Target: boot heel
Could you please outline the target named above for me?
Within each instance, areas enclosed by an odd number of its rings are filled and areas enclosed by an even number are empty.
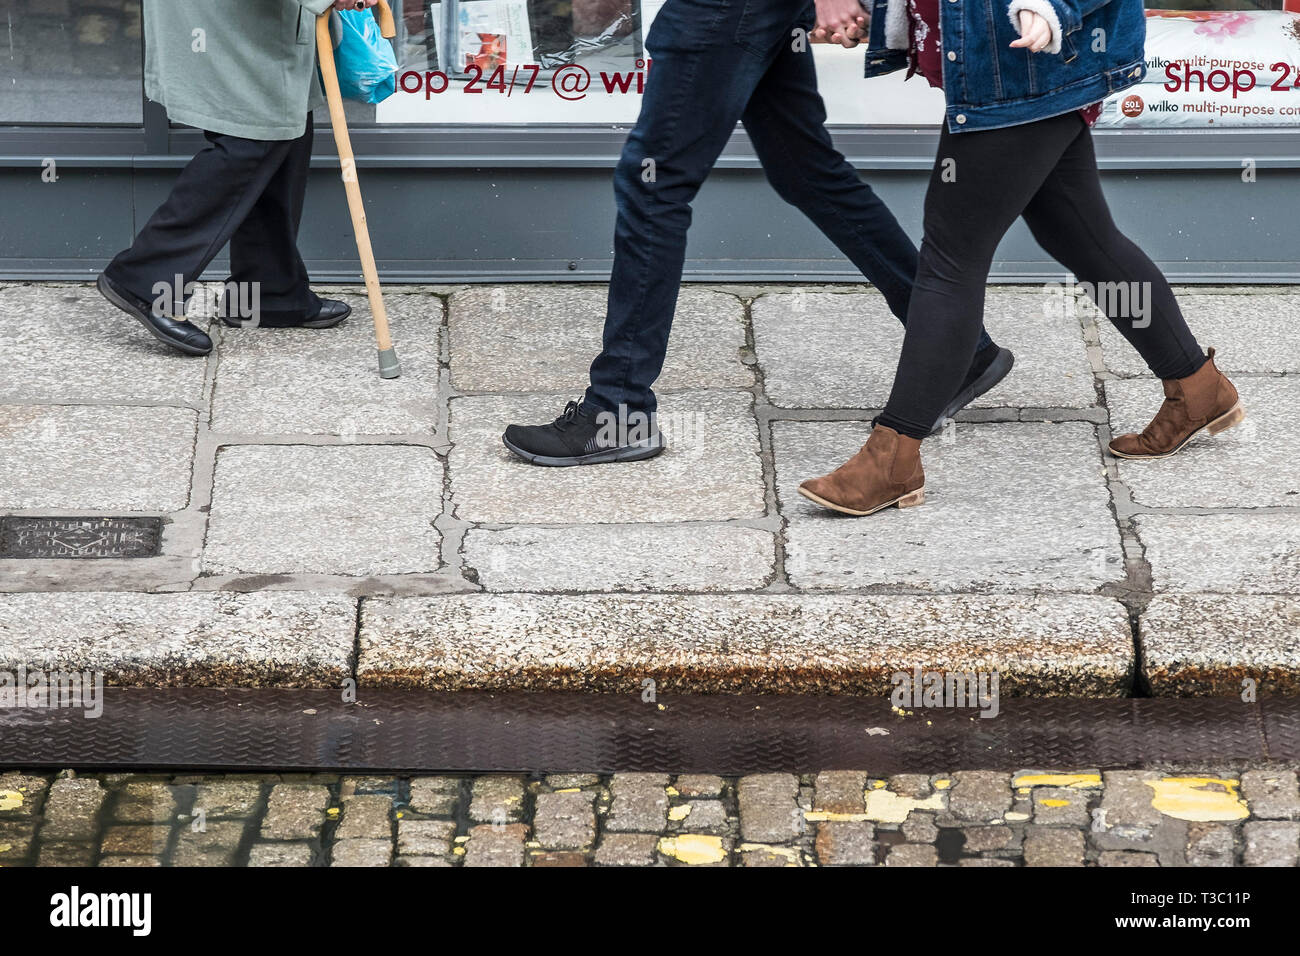
[[[923,487],[900,498],[897,504],[900,509],[921,505],[925,502],[925,491]]]
[[[1235,406],[1226,413],[1207,425],[1207,430],[1212,436],[1240,423],[1245,418],[1245,411],[1239,401]]]

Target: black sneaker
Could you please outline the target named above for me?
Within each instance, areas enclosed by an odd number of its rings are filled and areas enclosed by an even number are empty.
[[[995,344],[978,351],[962,385],[952,400],[944,410],[931,431],[932,435],[942,431],[946,422],[974,399],[988,392],[1008,375],[1014,365],[1014,357],[1011,351]]]
[[[533,426],[509,424],[503,436],[503,442],[510,451],[531,464],[556,467],[642,460],[659,455],[666,447],[653,416],[640,428],[620,422],[613,413],[598,412],[577,401],[570,401],[561,416],[549,424]]]

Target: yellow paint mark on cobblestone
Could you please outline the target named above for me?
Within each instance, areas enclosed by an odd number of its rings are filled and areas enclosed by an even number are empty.
[[[951,787],[952,783],[950,779],[944,778],[935,781],[933,785],[934,789],[939,790],[945,790]]]
[[[883,789],[887,785],[887,781],[882,779],[871,780],[871,789],[876,790]]]
[[[1245,819],[1250,811],[1237,793],[1239,781],[1209,777],[1165,777],[1158,781],[1144,781],[1153,791],[1152,806],[1163,814],[1179,819],[1197,822],[1224,821]]]
[[[905,821],[909,813],[916,809],[931,810],[944,810],[944,796],[940,792],[924,799],[904,797],[891,791],[871,791],[866,794],[866,807],[865,818],[869,820],[892,823],[901,823]]]
[[[745,843],[738,848],[741,853],[760,852],[767,852],[786,859],[785,866],[800,867],[802,860],[801,853],[797,847],[790,847],[757,843]]]
[[[0,811],[12,810],[22,806],[24,801],[22,794],[18,791],[12,790],[0,790]]]
[[[860,822],[872,819],[867,813],[852,813],[821,811],[806,811],[803,815],[805,820],[809,822]]]
[[[658,848],[661,853],[688,864],[695,865],[721,862],[727,856],[722,837],[693,834],[684,834],[673,837],[664,837],[659,841]]]
[[[670,785],[665,787],[665,792],[671,797],[679,796],[680,792],[674,786]]]
[[[466,848],[463,846],[455,846],[452,851],[453,855],[459,856],[463,856],[466,852]]]
[[[1044,799],[1040,801],[1043,806],[1055,808],[1070,806],[1070,801],[1063,799]]]
[[[692,808],[688,803],[670,808],[667,818],[671,821],[680,821],[685,819],[690,815]]]
[[[572,793],[581,792],[581,787],[572,787],[570,788],[566,788],[558,789],[552,792],[559,793]]]
[[[1036,774],[1027,773],[1018,775],[1013,778],[1012,785],[1018,788],[1028,788],[1037,786],[1062,787],[1068,787],[1084,789],[1091,788],[1100,788],[1103,782],[1099,774],[1040,773]]]
[[[326,811],[328,816],[337,816],[341,812],[341,808],[335,807],[331,807]]]

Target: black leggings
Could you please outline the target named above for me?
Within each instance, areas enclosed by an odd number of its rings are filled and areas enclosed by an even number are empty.
[[[960,386],[971,364],[982,325],[986,283],[997,245],[1018,216],[1022,215],[1039,245],[1074,275],[1159,379],[1182,378],[1194,373],[1206,359],[1184,320],[1167,281],[1152,261],[1115,227],[1104,198],[1089,129],[1077,112],[1072,113],[1007,128],[952,134],[944,126],[925,201],[923,240],[896,379],[880,423],[912,437],[924,438]]]

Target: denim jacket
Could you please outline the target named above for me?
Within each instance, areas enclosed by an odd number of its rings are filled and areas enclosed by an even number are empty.
[[[1145,19],[1142,0],[939,0],[947,124],[952,133],[1017,125],[1066,113],[1102,100],[1109,95],[1139,82],[1144,74]],[[909,0],[873,0],[865,73],[869,79],[908,66],[910,38]],[[1019,35],[1017,12],[1023,9],[1041,14],[1053,29],[1051,43],[1039,53],[1009,46]]]

